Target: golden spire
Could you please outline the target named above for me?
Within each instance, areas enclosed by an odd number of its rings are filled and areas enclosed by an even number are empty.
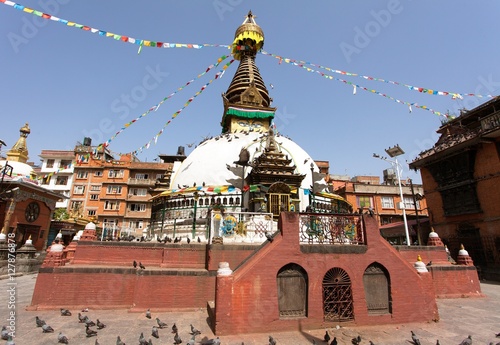
[[[30,133],[30,128],[27,122],[20,130],[20,137],[10,150],[8,151],[7,156],[7,161],[15,161],[25,163],[28,161],[28,150],[26,142],[26,138]]]

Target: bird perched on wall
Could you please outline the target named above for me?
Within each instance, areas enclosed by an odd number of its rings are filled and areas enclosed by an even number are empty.
[[[156,338],[157,338],[158,340],[159,336],[158,328],[155,326],[152,327],[152,331],[151,335]]]
[[[175,323],[174,323],[172,327],[172,331],[173,335],[174,333],[178,333],[178,328]]]
[[[143,262],[139,262],[139,267],[144,270],[145,268],[145,266],[141,263]]]
[[[411,331],[412,340],[414,344],[415,345],[421,345],[420,341],[419,339],[413,331]]]
[[[90,329],[88,325],[86,327],[86,337],[98,336],[97,335],[97,331]]]
[[[161,329],[167,327],[167,325],[164,321],[163,323],[159,318],[156,318],[157,323],[159,328]]]
[[[61,315],[62,316],[70,316],[73,314],[67,309],[60,308],[62,309],[60,309]]]
[[[274,338],[270,335],[269,336],[269,345],[276,345],[276,342]]]
[[[174,344],[176,344],[177,345],[182,343],[182,341],[179,335],[177,334],[179,333],[175,333],[174,338]]]
[[[338,342],[335,336],[330,344],[331,345],[338,345]]]
[[[138,265],[136,261],[134,259],[133,263],[133,267],[136,268],[137,268],[137,264]]]
[[[270,242],[273,242],[273,237],[270,233],[266,231],[265,234],[266,239]]]
[[[67,344],[69,344],[69,340],[61,331],[58,335],[58,343]]]
[[[106,327],[106,325],[102,323],[99,319],[96,319],[97,330],[98,329],[102,329]]]
[[[4,340],[8,340],[9,334],[9,333],[6,326],[4,325],[2,326],[1,335],[1,339]]]
[[[324,342],[328,343],[330,340],[331,339],[329,334],[327,330],[325,332],[324,338]]]
[[[191,238],[187,237],[187,243],[189,244],[191,240],[189,239]]]
[[[463,340],[460,344],[461,345],[472,345],[472,338],[470,334],[468,337]]]
[[[146,310],[146,315],[145,313],[146,318],[151,319],[151,312],[149,308]]]
[[[54,329],[50,326],[46,324],[44,324],[43,326],[42,324],[42,329],[43,333],[53,333],[54,331]]]
[[[198,244],[199,243],[201,243],[201,240],[199,236],[197,239]]]

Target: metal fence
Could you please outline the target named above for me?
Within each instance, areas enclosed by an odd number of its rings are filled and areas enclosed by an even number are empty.
[[[362,225],[362,218],[358,215],[334,214],[308,213],[301,213],[299,222],[300,226],[300,242],[311,244],[366,244],[364,232]]]

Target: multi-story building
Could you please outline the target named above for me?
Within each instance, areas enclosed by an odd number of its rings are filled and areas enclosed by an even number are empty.
[[[462,111],[458,117],[443,124],[437,131],[441,136],[433,147],[423,152],[410,164],[411,168],[420,170],[424,188],[429,206],[433,213],[432,224],[452,253],[456,253],[462,243],[471,256],[476,266],[481,266],[484,274],[492,279],[498,279],[500,268],[500,193],[499,187],[500,179],[500,97],[497,97],[469,111]],[[492,276],[495,271],[496,277]]]
[[[54,150],[42,150],[39,156],[41,160],[41,166],[38,175],[39,180],[42,186],[56,193],[63,195],[66,198],[61,198],[56,204],[56,208],[61,208],[68,209],[69,201],[73,179],[73,174],[75,159],[75,155],[74,151]]]
[[[354,210],[373,213],[380,225],[382,235],[396,244],[401,244],[406,241],[403,208],[406,214],[408,230],[412,243],[418,242],[423,244],[426,242],[429,231],[427,224],[429,214],[424,196],[422,185],[413,184],[411,180],[401,180],[402,200],[397,180],[391,169],[387,169],[384,173],[384,182],[380,184],[380,176],[356,176],[352,178],[345,177],[341,179],[331,176],[330,184],[337,186],[334,192],[345,198],[352,205]]]
[[[90,139],[86,138],[83,145],[76,145],[75,150],[76,162],[74,170],[73,181],[68,211],[80,214],[87,218],[93,218],[102,231],[101,238],[114,238],[128,234],[140,237],[148,226],[151,215],[151,191],[155,186],[157,180],[162,178],[171,167],[171,163],[141,162],[132,154],[121,155],[119,159],[115,159],[107,150],[98,150],[91,146]]]

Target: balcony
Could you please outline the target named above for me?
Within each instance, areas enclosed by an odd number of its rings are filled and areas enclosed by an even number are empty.
[[[145,179],[129,178],[128,180],[128,184],[131,185],[137,185],[150,186],[154,186],[156,182],[156,179]]]

